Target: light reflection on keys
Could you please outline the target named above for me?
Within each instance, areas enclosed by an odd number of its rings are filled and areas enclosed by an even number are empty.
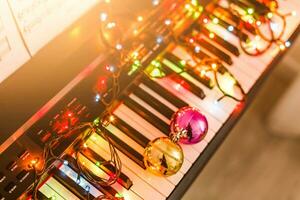
[[[119,151],[118,152],[123,164],[122,167],[123,174],[124,173],[129,177],[130,177],[133,183],[132,190],[136,187],[135,193],[140,194],[144,194],[142,196],[148,196],[150,194],[158,199],[162,199],[169,195],[172,190],[174,189],[174,185],[169,182],[165,179],[161,177],[156,176],[145,170],[131,160],[125,155]],[[86,144],[95,152],[103,152],[102,156],[106,158],[109,156],[109,148],[107,142],[100,136],[96,134],[93,134]],[[158,184],[160,187],[157,188]],[[140,189],[143,188],[143,190]]]
[[[87,190],[88,187],[88,191],[93,197],[97,197],[104,194],[101,192],[82,177],[80,176],[78,180],[78,175],[75,171],[65,164],[64,164],[58,169],[61,171],[69,177],[69,178],[75,182],[79,183],[80,187],[81,187],[85,190]]]
[[[75,200],[81,200],[70,191],[66,188],[54,178],[52,177],[50,177],[47,181],[39,190],[43,195],[50,199],[53,198],[59,200],[66,200],[70,199]]]

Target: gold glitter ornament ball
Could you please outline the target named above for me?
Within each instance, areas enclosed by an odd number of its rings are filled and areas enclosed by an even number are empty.
[[[183,152],[181,146],[176,143],[175,143],[167,137],[160,137],[148,143],[147,147],[145,148],[144,155],[144,163],[147,169],[151,172],[157,175],[164,176],[170,176],[178,172],[181,167],[183,163],[184,157]]]

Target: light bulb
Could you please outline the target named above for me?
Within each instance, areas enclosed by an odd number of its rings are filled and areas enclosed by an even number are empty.
[[[157,44],[161,44],[163,41],[163,37],[161,36],[157,36],[156,41]]]
[[[290,41],[286,41],[285,43],[285,47],[289,48],[291,46],[291,42]]]
[[[105,21],[106,21],[108,16],[107,13],[103,12],[101,13],[100,14],[100,20],[104,22]]]
[[[122,45],[118,43],[117,45],[116,43],[116,49],[119,50],[120,50],[124,47]]]
[[[234,29],[235,28],[231,25],[229,26],[228,26],[227,30],[228,28],[228,31],[232,32]]]

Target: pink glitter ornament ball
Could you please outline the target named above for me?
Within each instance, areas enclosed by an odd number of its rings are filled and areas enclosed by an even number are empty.
[[[187,107],[180,108],[173,116],[170,125],[171,130],[170,137],[173,140],[178,140],[182,143],[187,144],[194,144],[200,142],[205,136],[208,130],[208,123],[206,117],[201,113],[199,109],[192,107],[187,106]]]

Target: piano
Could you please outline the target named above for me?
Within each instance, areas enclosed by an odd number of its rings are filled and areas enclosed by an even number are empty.
[[[82,2],[72,1],[61,2],[33,1],[27,7],[10,0],[0,4],[12,13],[10,22],[15,24],[21,34],[20,43],[25,44],[26,59],[14,73],[0,83],[0,200],[25,199],[123,199],[127,200],[156,199],[180,199],[239,120],[272,70],[288,50],[298,35],[300,4],[297,0],[277,0],[276,13],[290,14],[284,17],[286,24],[276,17],[267,5],[275,2],[255,0],[222,0],[218,1],[196,0],[154,0],[150,1],[122,0],[89,1],[85,6]],[[190,145],[180,143],[184,156],[183,164],[176,174],[169,176],[158,176],[147,170],[144,161],[144,150],[150,142],[157,138],[169,136],[172,117],[180,108],[188,106],[197,107],[208,120],[208,130],[206,136],[198,143]],[[227,73],[235,78],[228,83],[220,81],[221,89],[238,85],[237,98],[230,98],[222,93],[215,81],[214,76],[194,70],[204,59],[217,61],[218,66],[215,77],[221,77]],[[110,178],[116,173],[116,165],[107,161],[111,159],[111,147],[104,135],[87,127],[88,122],[99,123],[102,117],[107,115],[108,106],[108,124],[99,131],[104,132],[117,152],[122,166],[116,181],[109,185],[98,184],[95,177]],[[266,51],[257,53],[257,49],[267,44],[254,29],[269,20],[253,21],[252,15],[268,15],[274,35],[283,26],[285,30],[280,39],[272,41]],[[256,56],[244,50],[251,40]],[[46,166],[43,159],[50,154],[53,159],[48,159]],[[109,34],[120,40],[104,38]],[[25,19],[33,8],[35,14]],[[268,37],[269,32],[262,28],[262,32]],[[83,173],[80,167],[84,167],[89,173]],[[41,14],[40,9],[49,9]],[[44,173],[39,173],[33,169],[39,169]],[[55,19],[50,26],[46,25]],[[241,24],[247,27],[241,28]]]

